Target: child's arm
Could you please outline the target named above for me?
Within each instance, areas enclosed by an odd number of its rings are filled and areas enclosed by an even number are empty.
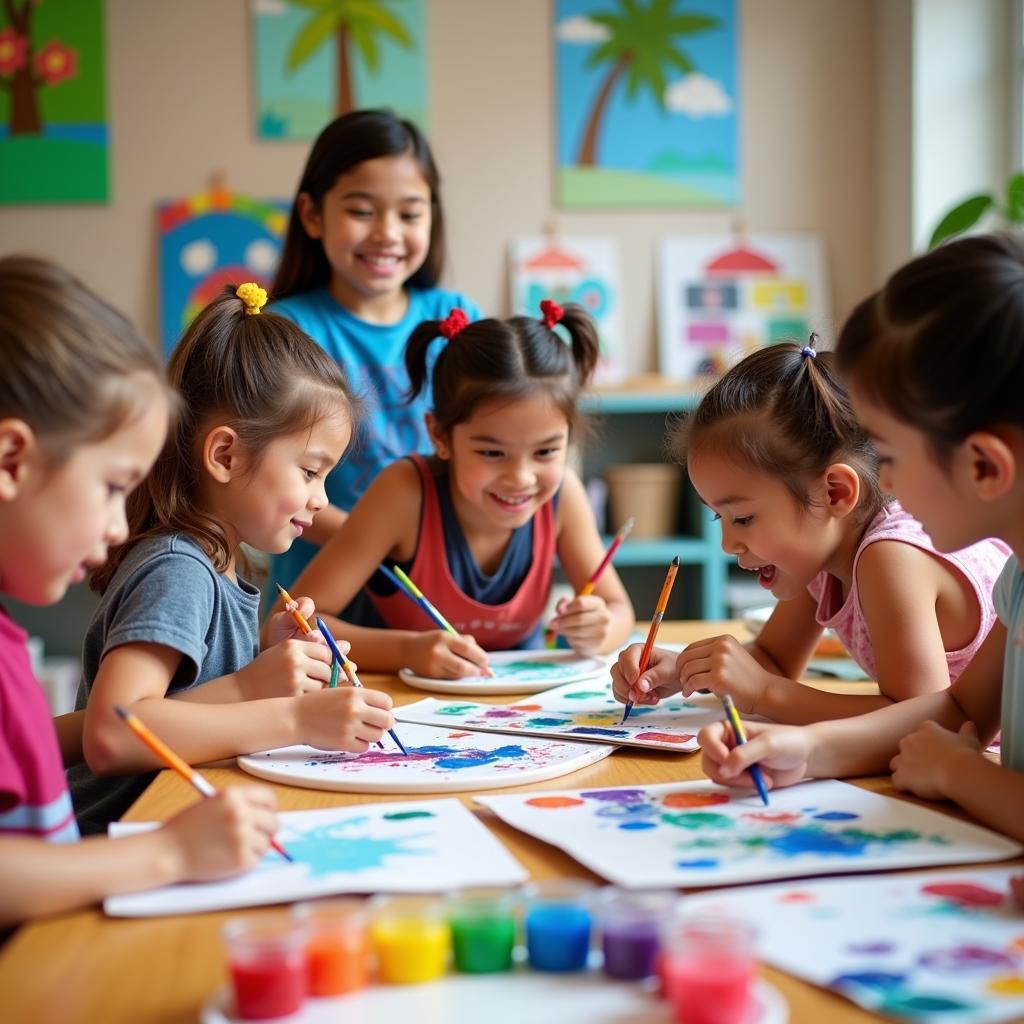
[[[255,751],[304,743],[323,749],[363,752],[393,725],[390,696],[379,691],[341,687],[290,697],[215,704],[166,699],[166,691],[182,657],[180,652],[158,643],[129,643],[109,651],[103,659],[89,695],[84,729],[84,754],[95,775],[122,774],[155,770],[163,765],[126,727],[113,709],[117,704],[131,709],[190,764],[204,763]]]
[[[322,611],[345,608],[385,559],[405,561],[413,557],[419,529],[421,484],[417,468],[407,460],[400,460],[383,470],[354,508],[342,529],[322,548],[296,581],[292,591],[310,597],[333,632],[351,642],[355,659],[363,671],[394,672],[406,665],[424,676],[454,678],[478,673],[487,665],[487,654],[468,636],[456,636],[440,630],[397,630],[355,626]],[[421,581],[429,597],[429,582]]]
[[[565,637],[575,651],[582,654],[605,653],[621,645],[635,625],[634,609],[622,583],[613,566],[609,565],[599,579],[592,594],[560,601],[550,625]],[[559,497],[557,553],[569,581],[577,594],[600,563],[605,552],[584,487],[574,470],[566,469]]]
[[[1006,629],[998,622],[964,672],[948,690],[924,694],[859,716],[798,727],[747,722],[748,743],[734,748],[730,731],[722,721],[704,728],[700,734],[704,770],[714,781],[733,785],[750,785],[745,769],[756,762],[774,785],[785,785],[804,777],[838,778],[886,772],[903,739],[929,720],[949,730],[958,730],[966,720],[976,723],[983,742],[990,741],[998,727],[1002,683],[1003,653]]]
[[[83,747],[83,735],[85,712],[81,710],[68,713],[54,718],[53,722],[56,733],[62,760],[65,769],[80,763],[84,760]]]
[[[131,892],[187,881],[205,881],[230,876],[251,868],[261,860],[278,825],[274,810],[276,801],[270,788],[263,786],[234,787],[189,806],[162,827],[146,833],[115,839],[92,837],[73,843],[52,843],[32,838],[0,837],[0,861],[4,868],[4,884],[0,889],[0,926],[9,926],[33,917],[77,909],[115,894]]]

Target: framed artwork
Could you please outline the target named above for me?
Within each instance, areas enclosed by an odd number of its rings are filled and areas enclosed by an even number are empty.
[[[555,0],[554,11],[556,109],[557,199],[564,207],[730,207],[740,199],[738,79],[736,8],[734,0]]]
[[[265,140],[311,140],[335,117],[359,108],[385,107],[426,129],[428,96],[426,20],[423,0],[250,0],[252,73],[257,136]]]
[[[102,0],[9,0],[0,6],[0,203],[106,202],[108,198],[108,144]]]
[[[717,375],[755,349],[780,341],[794,341],[804,345],[811,331],[828,332],[831,325],[825,253],[822,240],[818,236],[762,235],[739,238],[717,235],[681,235],[662,238],[657,255],[658,347],[661,374],[684,381],[706,374]]]

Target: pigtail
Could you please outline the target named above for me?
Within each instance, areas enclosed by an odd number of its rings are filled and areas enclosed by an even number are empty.
[[[405,349],[404,358],[406,369],[410,384],[405,396],[406,402],[412,402],[425,388],[428,382],[427,358],[432,343],[441,336],[441,328],[443,321],[431,320],[420,323],[411,333]]]
[[[573,361],[576,367],[578,383],[580,387],[586,387],[597,365],[600,351],[599,337],[595,320],[578,304],[568,304],[562,311],[561,323],[569,335]]]

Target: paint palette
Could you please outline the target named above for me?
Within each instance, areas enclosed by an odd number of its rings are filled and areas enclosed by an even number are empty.
[[[143,892],[106,898],[103,909],[110,916],[137,917],[184,914],[294,901],[342,893],[433,892],[478,885],[512,886],[521,883],[529,875],[490,831],[457,799],[393,802],[280,813],[278,839],[295,861],[291,864],[271,850],[254,870],[229,880],[174,885]],[[129,835],[157,827],[157,823],[113,823],[109,830],[111,836]]]
[[[386,736],[385,749],[373,748],[363,754],[328,752],[301,745],[238,757],[237,764],[248,773],[270,781],[310,788],[351,792],[388,793],[431,793],[489,789],[522,785],[565,775],[608,757],[615,748],[589,744],[520,736],[515,741],[500,735],[405,724],[398,733],[410,754],[404,756]]]
[[[688,698],[667,698],[653,706],[635,706],[626,722],[622,722],[624,707],[613,696],[611,679],[575,683],[550,690],[527,702],[499,705],[430,698],[395,709],[398,720],[452,728],[560,738],[569,740],[618,744],[684,752],[698,749],[697,733],[703,726],[723,717],[721,704],[715,697],[698,695]]]
[[[430,692],[472,695],[534,693],[572,682],[581,682],[608,676],[610,660],[605,657],[582,657],[571,651],[510,650],[488,653],[488,662],[495,675],[491,677],[479,675],[454,679],[439,679],[421,676],[406,668],[399,670],[399,677],[410,687]]]
[[[1024,914],[1009,897],[1009,878],[1021,871],[1017,869],[888,875],[858,879],[829,880],[798,885],[785,883],[687,898],[686,907],[690,912],[723,913],[749,921],[756,928],[759,957],[779,968],[838,993],[876,1013],[922,1021],[991,1022],[1024,1019]]]
[[[603,789],[519,794],[476,798],[508,824],[562,849],[596,873],[625,888],[667,888],[719,885],[812,875],[1003,860],[1021,854],[1021,845],[993,832],[903,800],[892,798],[839,781],[819,780],[771,791],[771,806],[765,807],[756,794],[720,787],[707,781]]]

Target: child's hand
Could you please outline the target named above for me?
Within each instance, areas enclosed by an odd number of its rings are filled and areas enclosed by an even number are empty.
[[[564,636],[574,651],[581,655],[597,654],[604,647],[612,621],[606,602],[596,594],[570,598],[563,598],[556,604],[556,614],[549,624],[551,629]]]
[[[637,643],[626,648],[619,654],[617,662],[611,669],[614,697],[622,703],[632,703],[638,705],[653,705],[663,698],[679,691],[679,682],[675,668],[675,654],[656,647],[652,649],[650,660],[642,676],[638,672],[643,643]]]
[[[319,690],[330,681],[332,656],[325,643],[315,643],[308,640],[289,639],[273,645],[260,653],[252,662],[235,675],[243,700],[293,696]],[[338,642],[343,653],[347,653],[350,645],[346,642]]]
[[[924,799],[943,799],[946,795],[951,770],[963,755],[981,755],[982,748],[973,722],[966,722],[956,734],[931,721],[924,721],[918,729],[904,737],[899,743],[899,752],[890,763],[893,784],[899,789],[909,791]]]
[[[488,663],[487,654],[470,635],[452,634],[442,629],[416,633],[405,645],[405,664],[416,674],[427,678],[442,679],[455,679],[471,676],[486,674]]]
[[[183,881],[208,881],[235,875],[251,868],[261,861],[279,824],[275,812],[276,800],[271,789],[265,786],[246,785],[229,788],[212,797],[194,803],[168,821],[160,831],[169,840],[180,863],[179,878]]]
[[[267,621],[265,631],[267,647],[289,639],[301,639],[326,645],[326,641],[315,627],[315,604],[309,597],[300,597],[294,599],[285,609],[270,616]],[[304,633],[295,620],[291,612],[293,608],[299,611],[312,628],[309,634]]]
[[[754,783],[746,768],[757,762],[768,788],[776,788],[793,784],[806,776],[813,741],[805,728],[752,722],[744,722],[747,743],[735,746],[731,729],[724,720],[704,727],[697,736],[702,750],[702,768],[707,776],[715,782],[723,785],[753,788]]]
[[[364,752],[395,724],[391,711],[392,701],[388,694],[370,689],[341,686],[302,696],[293,701],[298,741],[323,750],[341,750],[359,753]]]
[[[676,663],[682,694],[685,698],[700,690],[709,690],[719,696],[728,693],[741,713],[756,714],[758,704],[770,681],[770,676],[735,637],[722,635],[690,643],[678,656]]]

